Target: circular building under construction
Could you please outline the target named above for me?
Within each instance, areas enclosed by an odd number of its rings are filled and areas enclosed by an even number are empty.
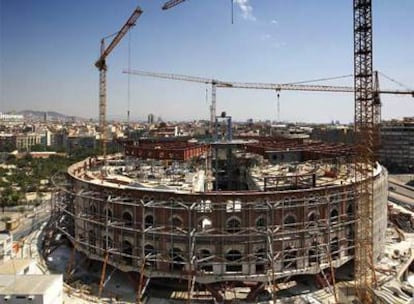
[[[353,152],[349,146],[308,142],[302,139],[258,138],[254,139],[231,139],[206,144],[195,141],[143,141],[126,143],[124,155],[114,155],[103,158],[90,158],[72,165],[68,170],[69,182],[55,194],[55,206],[62,216],[56,224],[77,250],[93,260],[97,260],[126,272],[132,271],[140,273],[138,293],[142,293],[149,280],[175,279],[191,292],[195,286],[205,288],[218,301],[223,300],[223,287],[232,284],[252,287],[246,300],[253,300],[261,290],[289,277],[303,275],[315,275],[317,280],[326,280],[325,270],[330,273],[353,259],[357,201]],[[378,164],[373,170],[374,186],[374,259],[378,259],[385,244],[385,233],[387,222],[387,171]]]

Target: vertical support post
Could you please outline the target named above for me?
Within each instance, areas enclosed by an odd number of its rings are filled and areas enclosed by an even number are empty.
[[[109,258],[108,238],[109,230],[108,224],[109,220],[109,206],[108,202],[110,198],[108,196],[108,198],[105,203],[105,246],[104,257],[104,261],[101,273],[101,277],[99,287],[99,293],[98,291],[99,299],[102,295],[106,272],[107,263]]]
[[[268,209],[268,213],[270,213],[270,222],[269,219],[269,214],[268,216],[267,223],[270,223],[270,229],[268,225],[267,228],[267,244],[268,248],[267,249],[268,255],[270,258],[271,275],[269,279],[271,278],[271,285],[272,299],[273,303],[276,303],[276,298],[275,277],[275,272],[274,274],[275,268],[274,262],[275,260],[275,254],[273,249],[274,239],[274,205],[271,203],[267,202]]]
[[[146,259],[145,246],[145,203],[142,199],[141,202],[141,232],[141,264],[139,278],[138,286],[137,290],[136,301],[137,304],[141,304],[141,300],[142,294],[141,296],[144,277]]]
[[[335,273],[332,262],[332,258],[331,253],[330,246],[326,245],[327,248],[326,249],[328,256],[328,261],[330,269],[332,281],[332,289],[334,297],[335,303],[335,304],[338,303],[338,300],[336,288],[336,284]],[[329,285],[329,282],[328,283]]]
[[[68,267],[67,265],[66,280],[69,281],[70,279],[74,262],[75,259],[76,249],[77,248],[73,247],[69,260]],[[22,255],[23,253],[24,245],[22,248]]]
[[[219,155],[218,150],[218,145],[214,145],[215,159],[215,174],[214,179],[215,177],[214,184],[215,182],[215,187],[214,191],[219,191],[218,182],[218,176],[219,178],[218,169],[218,159]],[[217,125],[217,121],[216,119],[216,123]]]
[[[142,262],[140,269],[140,275],[139,279],[137,292],[136,301],[137,304],[141,304],[143,302],[141,301],[142,295],[142,291],[143,287],[144,277],[146,258],[144,255],[141,260]]]
[[[106,248],[105,253],[104,261],[101,273],[100,283],[99,286],[99,290],[98,294],[99,298],[101,298],[105,281],[106,269],[109,256],[108,248],[107,250]]]
[[[211,88],[212,93],[211,102],[211,106],[210,111],[211,109],[210,118],[210,133],[211,135],[216,134],[217,130],[217,122],[215,121],[216,117],[216,82],[214,81],[212,81],[212,90]]]
[[[228,120],[227,127],[228,128],[227,133],[227,139],[229,142],[232,141],[233,136],[232,135],[232,117],[230,116],[228,116],[227,119]]]
[[[188,215],[187,213],[188,219],[188,236],[187,234],[188,240],[188,256],[187,254],[188,262],[188,266],[187,287],[187,293],[188,291],[187,300],[187,304],[191,304],[192,293],[193,269],[192,265],[193,261],[193,242],[192,238],[193,234],[192,223],[191,219],[192,215],[192,207],[191,205],[188,209]]]

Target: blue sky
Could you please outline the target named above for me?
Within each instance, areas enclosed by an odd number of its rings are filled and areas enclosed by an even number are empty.
[[[142,70],[192,75],[231,81],[282,83],[352,74],[353,64],[352,0],[234,0],[234,24],[231,23],[231,0],[189,0],[167,11],[161,11],[163,0],[89,0],[85,1],[29,0],[0,0],[0,112],[25,110],[56,111],[88,118],[98,118],[98,72],[94,65],[99,53],[100,38],[119,30],[138,4],[144,11],[135,26],[108,57],[108,117],[126,120],[126,112],[130,109],[132,119],[145,119],[150,112],[167,120],[209,119],[209,115],[210,87],[199,84],[130,76],[123,74],[122,70],[129,67]],[[374,31],[374,68],[414,89],[414,18],[414,0],[373,0]],[[287,121],[328,122],[335,120],[348,123],[353,120],[353,98],[352,94],[296,92],[282,91],[280,95],[281,119]],[[217,89],[217,112],[225,111],[236,120],[255,119],[276,119],[276,93],[269,91]],[[383,95],[383,119],[414,116],[414,98]],[[382,77],[381,84],[382,88],[402,89]],[[325,84],[352,85],[352,78],[342,80],[330,81]]]

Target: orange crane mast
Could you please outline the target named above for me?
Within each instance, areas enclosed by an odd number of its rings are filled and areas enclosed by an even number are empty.
[[[118,44],[132,26],[134,26],[136,21],[143,12],[138,5],[127,21],[120,30],[120,31],[115,34],[115,36],[109,45],[105,48],[105,39],[111,37],[112,35],[101,39],[100,57],[95,63],[95,65],[98,69],[100,73],[99,80],[99,130],[101,138],[101,147],[104,158],[106,158],[106,143],[107,139],[106,130],[106,107],[107,103],[106,86],[106,73],[108,68],[106,62],[106,60],[109,55]]]
[[[355,113],[354,123],[356,142],[356,152],[354,160],[357,201],[357,216],[355,240],[355,256],[354,260],[355,270],[355,290],[360,303],[375,303],[374,290],[377,286],[376,277],[374,266],[375,262],[373,253],[374,249],[374,185],[373,172],[376,160],[376,141],[379,123],[381,118],[376,101],[374,89],[373,54],[372,11],[372,0],[353,0],[354,34],[354,59]]]

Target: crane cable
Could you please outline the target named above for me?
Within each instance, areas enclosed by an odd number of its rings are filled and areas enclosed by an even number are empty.
[[[379,71],[377,72],[383,76],[383,77],[396,84],[405,89],[410,91],[412,89],[410,88],[406,85],[394,79]]]
[[[317,82],[330,80],[341,79],[351,77],[353,77],[353,74],[347,74],[349,75],[334,76],[332,77],[322,78],[311,80],[307,80],[295,82],[286,83],[284,84],[291,85],[301,84],[308,83]]]
[[[127,83],[127,128],[128,136],[129,138],[130,120],[130,85],[131,79],[130,74],[128,74]],[[128,35],[128,69],[131,69],[131,33],[129,30]]]

